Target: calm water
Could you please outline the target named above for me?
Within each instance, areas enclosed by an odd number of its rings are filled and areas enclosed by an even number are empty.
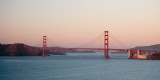
[[[125,54],[111,54],[112,58],[108,59],[103,59],[103,54],[68,54],[70,55],[62,56],[49,56],[43,57],[39,56],[35,57],[28,56],[22,57],[0,57],[0,80],[160,80],[160,61],[158,60],[131,60],[127,59],[127,55]]]

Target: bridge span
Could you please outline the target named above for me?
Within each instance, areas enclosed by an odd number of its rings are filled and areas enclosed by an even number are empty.
[[[120,51],[124,51],[128,52],[128,58],[133,59],[135,59],[141,57],[145,57],[145,58],[150,55],[157,52],[160,52],[160,50],[145,50],[131,49],[118,49],[114,48],[116,49],[112,48],[109,48],[109,36],[108,31],[104,31],[104,48],[65,48],[51,47],[47,47],[47,36],[43,36],[43,44],[42,48],[43,56],[45,56],[47,50],[103,50],[104,52],[104,58],[109,58],[109,50]]]

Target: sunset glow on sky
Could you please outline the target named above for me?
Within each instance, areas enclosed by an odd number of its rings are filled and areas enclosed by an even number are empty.
[[[128,47],[141,46],[145,45],[160,44],[160,0],[0,0],[0,43],[4,44],[9,43],[24,43],[28,45],[37,46],[35,45],[41,46],[42,35],[45,35],[51,40],[55,43],[61,46],[69,47],[73,47],[84,44],[93,39],[105,30],[107,30],[115,37],[121,42]],[[117,46],[119,43],[115,41],[110,38],[111,41],[109,46],[114,47],[121,48],[121,46]],[[103,37],[102,39],[102,44],[97,43],[97,47],[103,47]],[[53,46],[53,44],[48,42],[48,46]]]

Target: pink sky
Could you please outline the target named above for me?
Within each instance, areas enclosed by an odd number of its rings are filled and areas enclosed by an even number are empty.
[[[0,43],[4,44],[7,43],[23,43],[34,46],[40,46],[42,41],[42,36],[45,35],[49,38],[48,45],[50,46],[54,46],[54,43],[61,45],[59,46],[71,47],[75,47],[84,44],[93,39],[99,34],[104,32],[104,30],[108,30],[115,37],[121,42],[128,47],[132,47],[136,46],[145,45],[160,44],[160,0],[0,0],[0,7]],[[125,47],[120,44],[111,38],[110,41],[110,47],[114,47],[118,48]],[[103,47],[103,38],[94,44],[95,47]]]

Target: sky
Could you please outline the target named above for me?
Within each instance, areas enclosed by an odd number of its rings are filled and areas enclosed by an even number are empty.
[[[52,46],[54,45],[68,47],[74,47],[85,44],[93,39],[106,30],[109,31],[110,36],[110,47],[117,48],[124,48],[124,46],[129,48],[137,46],[142,46],[156,44],[160,44],[160,0],[0,0],[0,43],[5,44],[20,43],[24,43],[28,45],[35,46],[41,46],[42,40],[42,36],[45,35],[47,36],[47,45]],[[103,36],[102,39],[98,42],[93,45],[96,47],[103,47]],[[111,36],[113,36],[113,40],[112,38]],[[114,40],[115,38],[118,40]]]

